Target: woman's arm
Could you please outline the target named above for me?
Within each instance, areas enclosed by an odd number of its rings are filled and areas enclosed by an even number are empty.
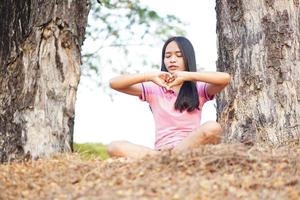
[[[122,75],[113,78],[109,80],[110,86],[111,88],[124,93],[132,95],[139,96],[142,94],[142,90],[138,83],[140,83],[144,82],[151,81],[163,87],[167,87],[167,82],[171,76],[168,72],[162,72],[158,71],[160,72],[152,72],[140,74]]]
[[[193,72],[181,71],[179,72],[175,72],[173,75],[175,80],[171,83],[170,82],[169,87],[183,83],[185,81],[199,81],[208,83],[207,93],[210,96],[214,95],[218,93],[226,87],[229,83],[231,78],[229,74],[224,72]]]

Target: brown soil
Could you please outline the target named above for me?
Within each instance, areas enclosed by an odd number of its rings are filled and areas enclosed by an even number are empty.
[[[66,154],[53,157],[49,159],[19,163],[0,165],[0,199],[99,199],[103,200],[136,199],[185,199],[189,200],[196,199],[300,199],[300,146],[293,146],[270,149],[256,146],[250,147],[239,144],[206,145],[198,149],[180,154],[173,154],[167,150],[159,155],[146,157],[140,160],[117,159],[99,160],[82,160],[78,154]]]

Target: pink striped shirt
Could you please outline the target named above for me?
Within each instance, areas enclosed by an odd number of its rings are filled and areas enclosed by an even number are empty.
[[[213,99],[214,98],[207,95],[207,83],[197,82],[197,88],[199,96],[199,110],[197,109],[191,112],[187,112],[186,110],[182,112],[175,110],[175,103],[177,98],[177,94],[172,90],[167,90],[164,88],[157,85],[152,82],[146,82],[141,84],[142,90],[143,91],[140,99],[148,102],[151,108],[154,117],[156,133],[155,138],[155,148],[156,150],[168,148],[172,148],[190,134],[194,130],[200,125],[201,119],[201,111],[203,106],[206,101]]]

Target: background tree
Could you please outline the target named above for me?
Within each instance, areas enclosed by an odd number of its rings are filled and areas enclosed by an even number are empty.
[[[0,162],[22,158],[25,155],[37,157],[59,152],[72,151],[75,98],[80,77],[81,57],[80,53],[84,38],[88,15],[91,5],[89,0],[53,1],[42,1],[32,0],[20,1],[8,0],[0,3],[1,28],[0,37]],[[116,46],[121,48],[125,55],[127,51],[125,46],[138,37],[144,38],[151,35],[155,37],[162,37],[172,33],[178,33],[178,30],[171,27],[175,22],[178,27],[181,22],[173,16],[160,17],[157,13],[141,6],[139,1],[107,1],[102,1],[103,9],[92,0],[93,7],[92,15],[96,20],[97,26],[90,25],[88,29],[89,33],[87,36],[102,40],[103,44],[98,46],[98,50],[108,46]],[[93,52],[84,54],[84,63],[88,63],[82,71],[88,75],[94,67],[99,54]],[[133,32],[138,29],[139,33]]]
[[[258,1],[236,0],[216,0],[217,4],[216,8],[217,14],[218,56],[217,70],[224,71],[231,73],[232,79],[231,83],[221,95],[217,99],[218,120],[222,123],[226,130],[226,134],[225,141],[229,142],[236,141],[249,142],[253,143],[260,142],[265,142],[269,144],[277,145],[281,144],[290,139],[299,137],[300,129],[300,107],[299,103],[300,99],[300,47],[299,43],[300,35],[300,17],[299,0],[292,1],[288,0],[277,1],[271,0]]]
[[[104,78],[106,71],[113,72],[117,74],[131,72],[139,72],[142,66],[146,65],[158,68],[159,66],[150,62],[148,58],[149,52],[145,55],[141,54],[146,49],[150,49],[161,44],[162,41],[172,35],[185,35],[184,26],[186,25],[181,20],[173,15],[169,15],[166,13],[162,15],[151,9],[142,2],[146,1],[134,0],[124,0],[120,1],[112,0],[101,0],[102,6],[93,1],[90,3],[92,5],[87,27],[87,32],[82,54],[83,62],[82,71],[82,75],[90,80],[93,79],[96,83],[100,84],[105,91],[106,87]],[[143,49],[142,52],[136,49]]]

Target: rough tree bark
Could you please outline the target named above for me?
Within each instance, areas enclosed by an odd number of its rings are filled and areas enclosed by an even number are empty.
[[[231,142],[235,141],[276,145],[280,145],[291,139],[299,137],[300,131],[300,45],[300,19],[299,0],[216,0],[217,22],[218,48],[218,57],[217,70],[229,72],[232,76],[232,80],[230,85],[217,99],[218,120],[225,128],[225,142]]]
[[[57,0],[53,1],[25,0],[20,1],[12,0],[5,0],[0,2],[0,108],[0,162],[21,158],[25,155],[37,157],[59,152],[71,151],[72,146],[75,98],[80,76],[80,48],[83,42],[88,13],[90,5],[88,0]]]

